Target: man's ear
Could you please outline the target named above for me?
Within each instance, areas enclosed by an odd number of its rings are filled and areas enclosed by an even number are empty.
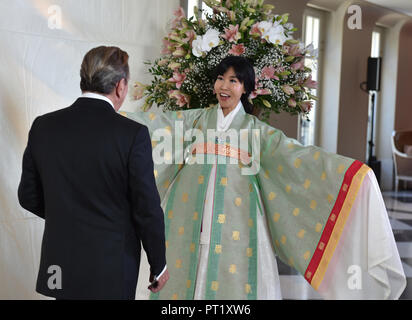
[[[127,83],[126,78],[125,80],[124,78],[120,80],[116,85],[116,96],[120,98],[121,97],[124,90],[126,89]]]

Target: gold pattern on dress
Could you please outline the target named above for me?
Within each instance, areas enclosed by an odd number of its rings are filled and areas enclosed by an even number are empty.
[[[306,179],[304,185],[303,185],[305,189],[308,189],[310,187],[311,183],[312,182],[308,179]]]
[[[152,147],[153,148],[155,148],[157,145],[158,141],[151,140],[153,141],[151,141]]]
[[[163,185],[163,187],[167,189],[170,185],[170,181],[168,180],[166,180]]]
[[[280,247],[279,241],[276,239],[275,242],[276,247]]]
[[[181,111],[178,111],[177,113],[177,117],[178,119],[182,119],[183,117],[183,115]]]
[[[322,172],[321,179],[322,181],[326,180],[326,172]]]
[[[297,236],[299,236],[297,237],[301,239],[304,238],[305,232],[307,232],[303,229],[302,229],[298,232]]]
[[[195,247],[196,249],[195,243],[191,243],[190,248],[190,252],[193,252],[191,253],[195,252]]]
[[[269,135],[273,135],[275,132],[275,130],[270,130],[266,133]]]
[[[253,190],[253,185],[251,184],[249,184],[249,192],[252,192]]]
[[[224,224],[226,219],[226,215],[224,214],[219,214],[218,217],[218,223],[223,224]]]
[[[325,246],[324,242],[320,242],[319,247],[318,245],[319,250],[323,250]]]
[[[273,216],[273,218],[274,222],[278,222],[280,218],[280,214],[277,212],[275,212]]]
[[[288,185],[285,187],[286,192],[289,193],[290,193],[292,188],[290,187],[292,186]]]
[[[170,152],[165,152],[164,157],[165,160],[170,161],[172,158],[172,156]]]
[[[211,286],[211,290],[216,291],[218,291],[219,286],[219,282],[217,281],[212,281]]]
[[[217,254],[221,254],[222,252],[222,245],[216,245],[215,248],[215,253]]]
[[[336,215],[335,214],[331,214],[330,219],[333,223],[334,222],[336,218]]]
[[[306,274],[306,278],[309,279],[311,278],[312,274],[309,270]]]
[[[149,115],[149,119],[152,121],[155,120],[156,116],[154,113],[150,113]]]
[[[237,207],[241,206],[242,202],[242,198],[238,197],[235,199],[235,204]]]
[[[188,199],[189,198],[188,193],[183,193],[182,198],[182,202],[187,203]]]
[[[249,218],[248,221],[248,225],[249,227],[253,227],[253,219]]]
[[[294,261],[292,257],[290,257],[288,261],[289,266],[293,267],[294,265]]]
[[[339,174],[343,173],[344,169],[345,171],[345,167],[342,163],[340,166],[339,164],[337,171]]]
[[[295,145],[293,142],[291,142],[288,144],[288,148],[290,149],[294,149]]]
[[[172,300],[178,300],[178,294],[176,293],[175,292],[172,296]]]
[[[264,174],[264,178],[269,179],[269,171],[267,170],[265,170]]]
[[[322,224],[321,223],[317,223],[315,227],[315,231],[319,233],[322,229]]]
[[[168,214],[168,218],[171,219],[173,219],[173,210],[169,210]]]
[[[281,240],[280,240],[282,244],[285,244],[286,242],[286,237],[287,236],[283,235],[281,236]]]
[[[295,168],[299,168],[301,166],[302,160],[299,158],[297,158],[294,162],[294,164]]]
[[[280,165],[277,167],[277,171],[280,173],[284,172],[283,171],[283,167],[284,166]]]
[[[172,132],[172,128],[170,126],[166,126],[165,129],[170,135]]]
[[[314,157],[313,155],[314,160],[318,160],[320,155],[320,153],[318,150],[316,153],[315,151]]]
[[[157,178],[158,178],[158,171],[156,170],[154,170],[154,177]]]
[[[344,184],[342,188],[342,189],[345,193],[348,189],[348,185],[346,184]]]
[[[310,204],[310,208],[313,210],[316,209],[317,205],[317,202],[314,200],[312,200]]]
[[[304,259],[307,260],[309,259],[310,255],[310,251],[306,251],[303,256]]]
[[[178,233],[180,236],[184,234],[184,227],[183,226],[179,228]]]
[[[227,186],[227,177],[222,177],[224,178],[221,178],[220,184],[224,186]]]
[[[195,221],[198,220],[198,212],[194,212],[193,216],[193,220]]]
[[[191,286],[191,280],[187,280],[186,285],[187,288],[189,289]]]
[[[202,175],[201,174],[198,178],[198,184],[203,184],[204,182],[204,176]]]
[[[167,250],[169,246],[169,241],[165,241],[165,246]]]
[[[300,213],[300,209],[299,208],[295,208],[293,211],[293,215],[296,216],[298,216]]]
[[[276,196],[276,193],[272,192],[270,192],[268,196],[268,199],[271,201],[276,198],[277,194]]]
[[[229,268],[229,272],[233,274],[237,273],[236,272],[236,265],[235,264],[231,264]]]
[[[246,252],[247,257],[252,257],[253,253],[253,249],[252,248],[248,248],[247,247]]]
[[[331,203],[332,203],[334,199],[333,195],[329,194],[328,195],[328,202]]]
[[[178,269],[182,267],[182,260],[181,259],[177,259],[176,262],[175,266],[177,267],[175,268],[179,268]]]
[[[233,231],[232,234],[232,239],[236,241],[239,240],[240,240],[240,232],[238,231]]]
[[[249,284],[245,284],[245,291],[247,294],[251,293],[251,285]]]

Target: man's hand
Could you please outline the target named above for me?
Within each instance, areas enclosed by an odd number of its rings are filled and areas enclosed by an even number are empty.
[[[164,286],[169,279],[169,273],[167,269],[165,271],[158,280],[154,282],[154,276],[155,275],[151,274],[149,280],[151,283],[148,288],[151,292],[156,293],[160,291]]]

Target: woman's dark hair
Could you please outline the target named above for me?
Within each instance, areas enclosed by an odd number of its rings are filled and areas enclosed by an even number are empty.
[[[253,66],[251,62],[247,58],[239,56],[228,56],[219,63],[215,70],[214,77],[215,82],[218,76],[223,75],[229,68],[233,67],[236,76],[241,83],[243,83],[246,92],[241,97],[241,101],[246,112],[252,114],[253,105],[249,102],[249,98],[250,94],[254,91],[255,87],[255,74]]]

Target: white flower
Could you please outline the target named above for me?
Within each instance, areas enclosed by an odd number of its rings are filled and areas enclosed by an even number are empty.
[[[208,52],[219,44],[219,31],[218,31],[214,29],[209,29],[203,36],[199,36],[197,35],[195,39],[192,43],[192,53],[197,57],[201,57],[204,53]]]
[[[202,48],[203,50],[208,52],[209,51],[214,47],[216,47],[219,43],[219,31],[214,29],[209,29],[203,37]]]
[[[192,53],[197,57],[201,57],[203,53],[202,47],[202,43],[203,39],[202,36],[196,36],[192,43]]]
[[[318,57],[318,49],[315,49],[313,44],[311,42],[311,44],[307,46],[304,50],[306,51],[306,56],[312,59],[317,59]]]
[[[266,40],[266,41],[274,44],[283,45],[284,43],[288,38],[285,34],[285,30],[283,26],[277,21],[270,27],[270,28],[265,31],[267,32],[262,32],[262,38]],[[269,26],[265,24],[262,28],[261,30]]]
[[[258,26],[259,31],[263,34],[262,35],[266,34],[272,27],[273,25],[274,24],[268,21],[263,21],[259,23]]]

